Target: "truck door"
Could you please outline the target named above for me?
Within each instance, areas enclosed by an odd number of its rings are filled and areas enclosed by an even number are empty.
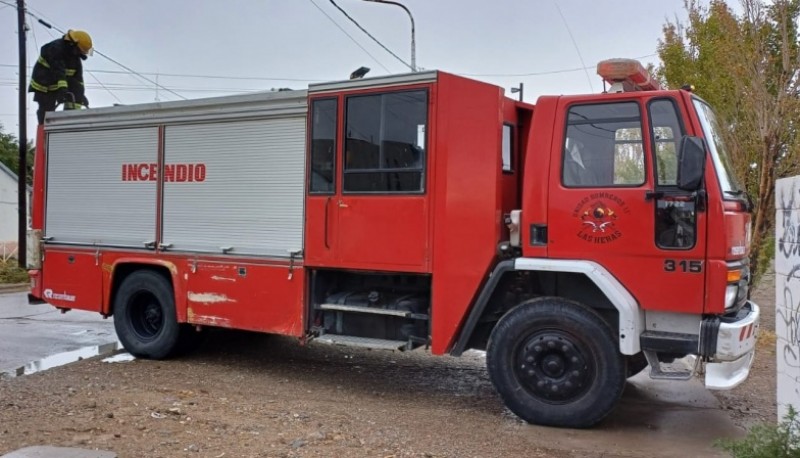
[[[429,261],[428,236],[428,202],[426,197],[427,137],[429,96],[427,88],[349,94],[335,98],[311,100],[311,136],[306,246],[308,265],[332,266],[359,269],[424,272]]]
[[[699,313],[703,310],[706,239],[706,216],[693,197],[676,187],[678,145],[684,132],[678,104],[672,98],[654,98],[645,103],[618,100],[605,102],[573,103],[562,98],[559,111],[564,134],[560,142],[555,142],[551,175],[549,215],[549,255],[558,258],[583,259],[599,262],[626,286],[643,308]]]

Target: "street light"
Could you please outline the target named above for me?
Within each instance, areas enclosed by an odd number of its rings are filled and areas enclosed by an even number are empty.
[[[411,13],[408,8],[401,3],[389,0],[366,0],[364,1],[395,5],[405,10],[409,17],[411,22],[411,68],[413,72],[417,71],[416,63],[415,40],[415,26],[414,19]]]

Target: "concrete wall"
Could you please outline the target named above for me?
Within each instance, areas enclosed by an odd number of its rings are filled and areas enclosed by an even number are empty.
[[[776,187],[776,253],[775,257],[776,277],[776,323],[777,345],[777,398],[779,419],[783,419],[789,404],[800,410],[800,176],[778,180]]]
[[[16,180],[7,174],[4,170],[0,170],[0,244],[7,242],[17,242],[18,200],[18,184]]]

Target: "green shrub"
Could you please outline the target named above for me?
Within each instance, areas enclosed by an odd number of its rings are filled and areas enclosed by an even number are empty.
[[[800,458],[800,418],[797,411],[790,406],[787,414],[783,421],[776,425],[758,425],[752,428],[742,440],[729,440],[721,441],[717,445],[731,454],[733,458]]]
[[[17,260],[13,259],[5,261],[0,260],[0,284],[4,284],[25,283],[29,281],[28,275],[26,270],[19,267]]]

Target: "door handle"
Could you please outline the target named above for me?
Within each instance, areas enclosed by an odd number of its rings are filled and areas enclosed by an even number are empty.
[[[650,190],[645,192],[645,200],[649,200],[656,199],[663,197],[664,197],[664,192],[660,191],[656,191]]]
[[[347,208],[350,206],[344,202],[345,201],[339,200],[338,203],[339,208]]]

